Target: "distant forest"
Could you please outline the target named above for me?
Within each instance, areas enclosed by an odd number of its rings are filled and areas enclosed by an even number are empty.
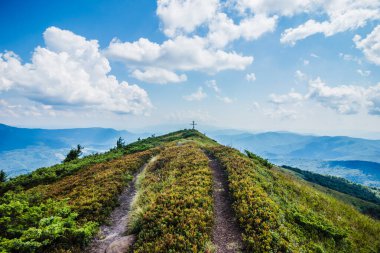
[[[380,198],[376,194],[376,193],[369,188],[359,184],[353,183],[343,178],[332,176],[319,174],[308,171],[303,170],[289,166],[284,165],[280,167],[296,172],[301,175],[301,177],[307,181],[318,184],[337,191],[348,194],[366,201],[380,205]]]

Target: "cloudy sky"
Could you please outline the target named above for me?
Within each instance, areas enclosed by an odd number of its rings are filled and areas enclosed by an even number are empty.
[[[260,131],[278,130],[322,134],[343,134],[361,136],[380,131],[380,0],[366,0],[189,0],[128,1],[122,0],[28,1],[0,1],[0,122],[17,126],[51,128],[96,126],[132,129],[161,124],[187,124],[193,119],[204,125]]]

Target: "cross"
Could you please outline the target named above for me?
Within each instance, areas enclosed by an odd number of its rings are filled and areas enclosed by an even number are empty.
[[[195,129],[195,125],[198,125],[194,122],[196,121],[191,121],[193,122],[189,125],[193,125],[192,126],[193,131]]]

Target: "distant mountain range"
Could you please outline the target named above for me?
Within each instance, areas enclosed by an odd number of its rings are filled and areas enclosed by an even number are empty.
[[[250,133],[233,129],[225,130],[208,128],[206,134],[223,144],[242,150],[247,149],[279,165],[287,165],[324,174],[329,174],[343,177],[362,184],[380,187],[380,140],[371,140],[341,136],[321,136],[307,135],[285,132]],[[51,165],[62,161],[68,150],[78,144],[85,147],[84,153],[88,154],[107,150],[114,146],[118,138],[122,137],[128,143],[134,141],[139,137],[143,138],[151,135],[153,131],[138,134],[123,130],[121,131],[109,128],[89,128],[59,129],[55,130],[19,128],[0,124],[0,155],[1,167],[11,176],[29,172],[37,168]],[[154,133],[159,134],[165,127],[157,127]]]
[[[56,129],[52,130],[46,129],[39,129],[19,128],[6,125],[0,123],[0,157],[1,165],[0,169],[3,169],[11,176],[29,172],[40,167],[49,166],[62,161],[70,148],[79,144],[85,147],[84,152],[86,154],[108,150],[116,144],[116,140],[121,137],[128,143],[136,140],[140,137],[145,137],[149,134],[135,134],[124,130],[120,131],[109,128],[85,128],[63,129]]]
[[[287,159],[291,158],[304,159],[340,160],[360,160],[376,162],[380,163],[380,140],[371,140],[341,136],[329,137],[331,136],[321,136],[303,135],[285,132],[267,132],[257,134],[251,133],[229,134],[217,135],[211,134],[212,137],[224,144],[232,146],[239,149],[247,149],[267,158],[274,159]]]
[[[340,176],[355,182],[367,185],[380,187],[380,140],[371,140],[341,136],[329,137],[331,136],[322,136],[304,135],[286,132],[268,132],[264,133],[215,133],[217,134],[210,133],[211,137],[223,144],[242,150],[247,149],[265,158],[278,165],[287,165],[324,174]]]

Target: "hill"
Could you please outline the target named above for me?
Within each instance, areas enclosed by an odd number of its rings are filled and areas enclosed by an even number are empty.
[[[371,140],[341,136],[320,136],[306,135],[284,132],[268,132],[264,133],[233,133],[225,134],[211,133],[212,137],[221,143],[242,150],[247,149],[267,159],[276,164],[281,165],[285,164],[291,166],[323,174],[327,174],[342,177],[361,184],[380,187],[380,140]]]
[[[105,248],[118,247],[134,252],[347,252],[380,252],[380,222],[359,212],[352,203],[327,192],[326,188],[318,187],[289,171],[275,166],[258,156],[251,153],[247,156],[232,148],[221,145],[196,131],[183,130],[160,136],[147,138],[101,154],[92,155],[66,163],[40,169],[26,175],[21,175],[1,184],[0,213],[0,247],[3,252],[104,252]]]
[[[135,141],[139,137],[146,137],[146,134],[139,135],[126,131],[120,131],[108,128],[88,128],[56,129],[52,130],[46,129],[37,129],[19,128],[6,125],[0,123],[0,160],[3,162],[1,168],[10,176],[16,176],[20,174],[24,174],[30,172],[36,168],[49,166],[61,162],[69,149],[74,146],[80,143],[85,147],[84,154],[90,154],[96,152],[102,152],[107,150],[116,143],[117,138],[121,137],[127,142]]]

